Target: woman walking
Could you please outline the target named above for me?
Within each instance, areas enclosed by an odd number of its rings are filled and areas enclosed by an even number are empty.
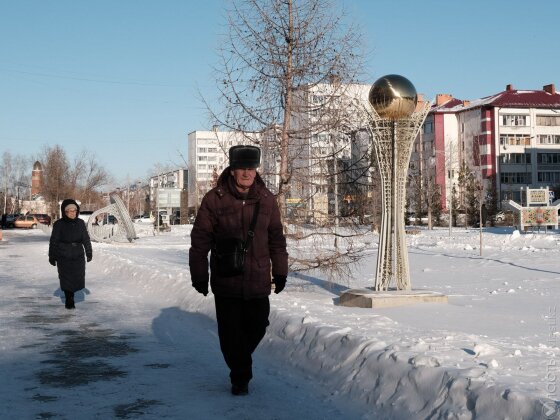
[[[89,263],[92,259],[92,248],[90,238],[84,221],[78,217],[79,213],[79,207],[76,201],[71,199],[65,199],[61,205],[61,210],[62,218],[58,220],[54,223],[49,246],[49,261],[51,265],[57,266],[61,289],[65,295],[65,307],[68,309],[75,309],[74,296],[75,292],[85,287],[85,264],[84,255]]]

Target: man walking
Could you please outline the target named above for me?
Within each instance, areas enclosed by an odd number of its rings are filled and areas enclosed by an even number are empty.
[[[214,295],[220,345],[226,363],[230,369],[231,391],[233,395],[246,395],[252,375],[252,354],[264,336],[269,321],[271,284],[275,283],[275,293],[280,293],[285,287],[288,269],[288,255],[278,206],[275,197],[266,187],[257,170],[260,163],[261,153],[258,147],[240,144],[229,149],[229,166],[220,175],[217,185],[204,196],[191,233],[191,247],[189,251],[189,263],[193,287],[204,296],[208,295],[209,280]],[[210,251],[210,277],[208,271],[208,255]]]

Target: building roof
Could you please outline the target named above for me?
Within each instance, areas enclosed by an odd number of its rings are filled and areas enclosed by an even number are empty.
[[[431,112],[456,112],[458,107],[462,106],[464,102],[461,100],[455,98],[451,98],[451,99],[444,103],[439,105],[438,106],[436,102],[432,107]]]
[[[496,107],[521,108],[560,108],[560,93],[556,92],[554,85],[546,85],[543,90],[517,90],[508,85],[505,90],[493,95],[470,101],[465,101],[453,98],[442,104],[438,105],[436,104],[432,107],[431,112],[447,113],[448,112],[452,113],[485,106]]]

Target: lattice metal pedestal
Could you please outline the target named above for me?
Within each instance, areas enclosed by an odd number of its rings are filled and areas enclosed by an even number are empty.
[[[411,285],[409,271],[408,255],[406,243],[404,217],[406,194],[406,181],[408,168],[414,140],[429,110],[430,103],[421,103],[416,111],[408,118],[398,120],[382,119],[372,107],[370,114],[369,129],[372,136],[382,181],[382,214],[376,276],[374,290],[388,290],[393,282],[398,290],[411,290]]]

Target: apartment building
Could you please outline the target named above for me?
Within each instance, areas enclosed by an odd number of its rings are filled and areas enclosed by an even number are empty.
[[[150,177],[148,185],[149,191],[150,209],[154,210],[166,211],[168,215],[172,215],[179,211],[186,211],[181,207],[185,207],[184,202],[186,201],[185,192],[189,177],[189,171],[186,169],[178,169],[161,173]]]
[[[319,222],[326,221],[330,215],[343,215],[344,197],[348,201],[355,192],[350,186],[355,185],[354,178],[360,172],[357,165],[364,162],[363,153],[371,151],[371,142],[369,136],[362,136],[366,122],[359,107],[368,107],[368,95],[371,85],[352,84],[342,85],[335,83],[306,86],[294,95],[296,113],[293,115],[290,130],[292,134],[290,156],[293,169],[293,184],[290,191],[290,198],[295,204],[299,199],[306,203],[307,211],[312,219]]]
[[[556,190],[560,185],[560,95],[552,83],[539,90],[518,90],[508,84],[505,90],[494,95],[471,101],[460,100],[448,95],[437,95],[431,110],[416,141],[411,161],[411,171],[424,174],[428,171],[441,189],[441,207],[446,209],[452,186],[457,185],[460,166],[464,163],[483,180],[487,189],[495,187],[500,200],[511,199],[521,202],[523,188],[538,188],[548,186]]]
[[[241,144],[259,144],[260,135],[256,133],[245,133],[230,131],[219,131],[217,128],[210,131],[194,131],[188,134],[188,154],[189,176],[188,183],[189,207],[198,207],[203,197],[210,189],[214,187],[217,178],[228,165],[228,152],[230,147]]]

